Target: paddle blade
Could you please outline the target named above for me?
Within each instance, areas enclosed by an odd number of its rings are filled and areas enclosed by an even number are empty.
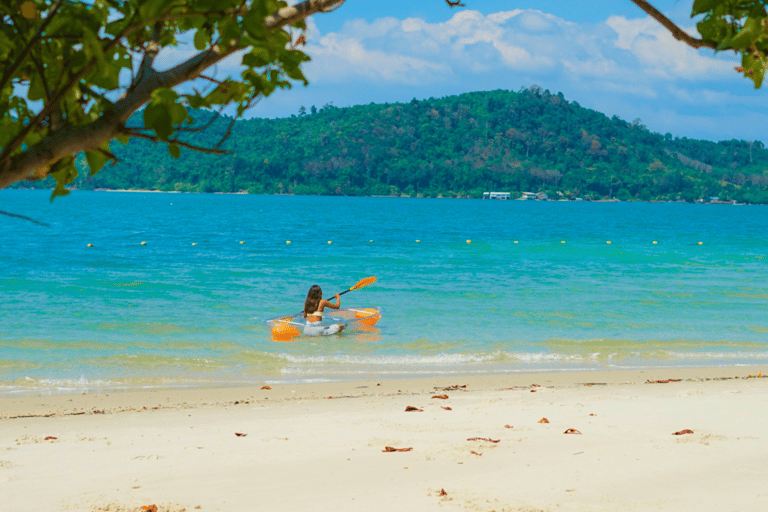
[[[359,282],[349,289],[350,291],[359,289],[360,288],[367,286],[373,283],[377,280],[377,278],[372,276],[373,277],[368,277],[359,281]]]

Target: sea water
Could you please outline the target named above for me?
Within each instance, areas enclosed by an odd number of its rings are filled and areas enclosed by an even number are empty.
[[[768,207],[681,204],[554,202],[362,197],[267,196],[76,191],[51,203],[47,191],[0,190],[0,209],[48,223],[49,227],[0,214],[0,393],[53,392],[164,386],[203,386],[542,371],[762,364],[768,355]],[[382,306],[387,311],[374,330],[285,343],[273,341],[263,319],[301,311],[308,287],[318,283],[328,297],[374,275],[377,283],[342,296],[342,306]]]

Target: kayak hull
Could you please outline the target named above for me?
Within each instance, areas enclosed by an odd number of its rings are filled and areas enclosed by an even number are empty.
[[[336,310],[326,309],[323,320],[318,327],[329,327],[328,331],[339,331],[333,326],[341,326],[341,332],[370,329],[380,320],[384,308],[366,306],[364,307],[353,307]],[[304,333],[306,322],[302,312],[291,315],[284,315],[263,321],[270,327],[273,340],[278,341],[290,341],[298,337],[310,337]]]

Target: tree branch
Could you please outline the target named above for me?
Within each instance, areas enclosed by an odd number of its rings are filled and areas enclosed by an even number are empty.
[[[202,52],[166,71],[152,73],[141,80],[97,120],[87,125],[79,126],[65,126],[58,130],[51,130],[46,137],[30,148],[11,156],[18,148],[31,129],[39,124],[61,100],[69,89],[77,83],[96,65],[97,61],[93,58],[61,88],[52,95],[51,100],[0,152],[0,189],[25,178],[37,169],[50,165],[64,157],[81,151],[96,150],[100,145],[126,130],[124,124],[132,114],[148,102],[153,91],[162,88],[171,88],[197,77],[207,69],[242,48],[239,44],[224,51],[214,47]],[[327,12],[343,4],[345,0],[306,0],[293,6],[283,8],[264,20],[270,30],[295,23],[319,12]],[[119,43],[121,39],[145,26],[136,24],[126,27],[103,48],[104,54]],[[178,141],[172,142],[193,150],[207,152],[217,152]],[[152,140],[150,136],[133,132],[128,134]],[[162,15],[152,22],[171,18],[175,15]]]
[[[265,20],[265,24],[267,28],[272,29],[295,23],[302,20],[311,15],[320,12],[329,12],[341,6],[346,0],[306,0],[293,6],[288,6],[278,10],[274,15],[268,16]]]
[[[47,101],[43,109],[4,147],[0,153],[0,190],[13,181],[6,183],[2,176],[7,171],[8,167],[14,169],[14,163],[17,159],[11,155],[22,143],[31,130],[35,129],[45,117],[53,111],[59,108],[59,103],[70,89],[86,75],[97,63],[97,59],[93,58],[77,73],[71,78],[67,84],[52,95],[51,99]],[[118,44],[121,39],[135,29],[132,27],[126,27],[122,32],[113,38],[110,42],[104,49],[105,53]],[[58,132],[52,129],[48,136],[37,144],[35,147],[40,146],[44,141],[49,139]],[[37,168],[27,169],[27,174]],[[40,166],[49,164],[47,161]],[[88,149],[96,149],[93,147],[88,147]],[[51,159],[56,160],[62,156]],[[104,119],[103,115],[99,120]],[[90,126],[99,121],[95,121]],[[96,143],[96,148],[100,145]]]
[[[44,223],[23,215],[17,214],[12,213],[0,210],[0,214],[5,215],[11,217],[18,218],[29,221],[33,223],[47,227],[50,227],[50,224]]]
[[[224,83],[223,82],[214,78],[204,75],[200,74],[198,78],[204,79],[214,83],[218,85],[222,85]]]
[[[217,110],[211,118],[205,125],[198,127],[186,127],[180,126],[175,128],[175,131],[188,132],[196,132],[194,133],[200,132],[206,129],[210,126],[219,118],[225,107],[223,106]]]
[[[222,150],[211,148],[206,148],[193,145],[176,139],[166,141],[170,144],[173,144],[200,152],[220,155],[233,153],[232,151]],[[149,140],[155,143],[160,142],[166,142],[160,140],[156,136],[142,133],[127,128],[122,132],[133,137]]]
[[[46,79],[44,73],[44,67],[41,61],[37,59],[34,55],[29,56],[37,69],[41,79],[47,100],[50,100],[50,90]]]
[[[108,103],[110,106],[115,103],[104,95],[96,91],[92,88],[82,82],[77,85],[80,87],[81,91],[86,93],[92,96],[100,99]]]
[[[47,17],[38,28],[35,34],[22,51],[14,62],[4,70],[2,78],[0,78],[0,90],[2,90],[24,60],[34,45],[41,37],[42,33],[58,12],[58,9],[63,1],[64,0],[58,0],[54,6],[51,9]]]
[[[134,80],[131,85],[132,87],[139,83],[146,76],[147,76],[154,71],[152,65],[159,51],[159,46],[158,42],[162,32],[163,22],[157,21],[154,26],[140,65]]]
[[[117,157],[111,152],[105,149],[99,147],[98,151],[106,156],[112,160],[111,166],[113,166],[117,164],[117,163],[121,160]]]
[[[667,29],[675,39],[679,40],[692,47],[697,49],[705,47],[717,50],[717,43],[695,38],[691,36],[681,29],[648,2],[645,0],[630,0],[646,13]]]
[[[232,129],[239,116],[234,116],[236,117],[233,117],[225,133],[213,149],[218,150],[218,149],[225,140],[230,136],[231,132]]]

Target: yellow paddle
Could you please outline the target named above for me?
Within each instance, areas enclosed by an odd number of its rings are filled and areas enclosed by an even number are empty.
[[[350,291],[356,290],[363,287],[367,286],[375,282],[378,278],[371,276],[373,277],[368,277],[361,280],[353,286],[346,290],[339,293],[340,296]]]

